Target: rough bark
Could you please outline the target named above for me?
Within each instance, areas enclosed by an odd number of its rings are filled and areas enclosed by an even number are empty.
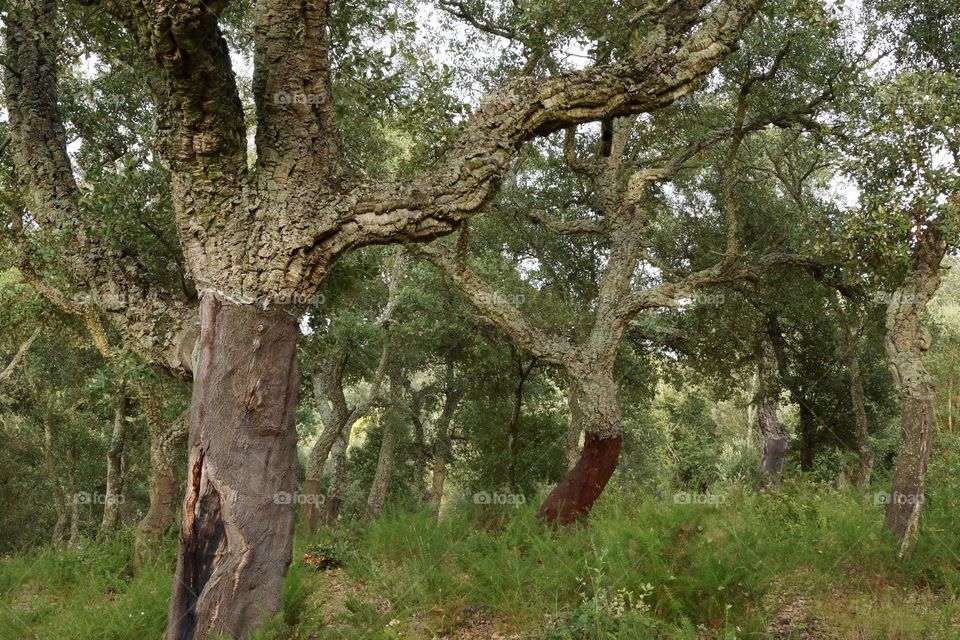
[[[924,366],[923,353],[928,350],[930,337],[921,322],[924,311],[940,284],[940,268],[947,246],[936,227],[928,223],[918,230],[911,266],[901,284],[892,297],[887,309],[885,346],[888,367],[900,399],[902,436],[901,445],[895,463],[891,491],[886,513],[886,525],[900,540],[899,554],[905,554],[918,532],[924,499],[925,478],[932,441],[932,426],[936,393],[934,381]]]
[[[52,543],[55,548],[62,548],[69,516],[66,507],[66,499],[61,482],[56,470],[53,452],[53,434],[49,419],[45,418],[43,423],[44,435],[44,443],[43,448],[45,469],[53,490],[52,495],[57,516],[52,535]]]
[[[25,359],[32,345],[40,334],[41,329],[38,325],[28,339],[22,343],[8,364],[0,373],[0,384],[5,383],[16,371]]]
[[[181,491],[175,467],[178,453],[185,444],[189,430],[189,412],[185,412],[172,422],[165,421],[155,398],[145,398],[141,393],[141,402],[146,410],[150,449],[149,509],[138,525],[135,543],[137,561],[142,561],[149,557],[156,548],[157,541],[169,530],[175,519],[177,506],[181,498]]]
[[[298,380],[296,357],[298,330],[297,318],[283,311],[265,311],[252,306],[236,306],[205,291],[201,298],[201,330],[199,358],[192,403],[186,490],[182,513],[179,550],[166,638],[170,640],[209,638],[221,633],[244,638],[256,626],[262,615],[271,616],[279,611],[282,582],[291,559],[295,513],[293,500],[297,479],[296,433],[294,426]]]
[[[507,450],[508,454],[508,470],[507,477],[508,487],[512,490],[517,489],[520,436],[520,420],[522,415],[524,386],[537,362],[536,358],[532,358],[528,365],[524,366],[521,355],[515,352],[513,356],[517,375],[517,382],[513,396],[513,405],[508,430]]]
[[[453,357],[448,355],[445,370],[444,404],[435,426],[436,431],[433,451],[431,483],[428,502],[432,507],[435,518],[439,516],[442,504],[445,483],[448,471],[448,466],[451,461],[451,424],[464,391],[456,384],[455,375],[455,363]]]
[[[538,519],[550,524],[568,525],[583,519],[587,516],[617,467],[622,439],[622,419],[616,397],[616,386],[611,376],[601,372],[592,379],[582,377],[570,380],[570,406],[573,419],[585,432],[583,449],[579,460],[558,485],[548,496],[538,512]]]
[[[347,482],[347,453],[353,424],[347,424],[335,443],[331,452],[333,462],[329,486],[324,503],[324,521],[326,526],[335,527],[339,519],[339,515],[344,501]]]
[[[765,339],[760,342],[759,377],[760,392],[757,401],[758,426],[764,442],[761,470],[771,486],[777,486],[784,467],[786,453],[790,445],[790,434],[777,416],[779,389],[776,355],[772,344]]]
[[[869,487],[874,461],[874,454],[870,443],[868,418],[866,408],[865,393],[858,352],[858,336],[854,335],[846,324],[842,328],[842,338],[850,387],[850,394],[856,426],[856,441],[858,453],[858,468],[854,478],[855,485],[858,489],[863,490]]]
[[[464,125],[446,160],[423,175],[403,182],[335,188],[330,126],[323,91],[329,86],[324,3],[300,4],[263,1],[256,3],[255,64],[258,142],[257,174],[271,177],[255,185],[248,170],[244,114],[217,17],[226,0],[153,0],[137,3],[101,0],[101,6],[131,30],[140,49],[157,110],[158,151],[171,168],[173,204],[185,261],[202,296],[201,359],[192,408],[189,482],[168,637],[203,637],[215,632],[245,635],[256,621],[255,600],[270,614],[276,610],[290,547],[291,507],[266,502],[270,489],[294,490],[295,463],[292,422],[295,323],[247,305],[220,304],[213,297],[243,303],[297,305],[312,297],[331,265],[348,250],[365,245],[428,240],[448,233],[486,207],[521,146],[528,140],[575,124],[663,108],[698,87],[735,44],[762,0],[676,3],[655,17],[658,24],[634,48],[635,56],[616,64],[542,78],[519,78],[487,98]],[[105,293],[122,289],[124,302],[113,312],[117,325],[152,362],[183,362],[193,315],[183,304],[155,290],[136,265],[106,251],[83,233],[56,95],[56,0],[27,0],[12,6],[5,39],[8,51],[5,84],[18,173],[31,195],[36,220],[62,229],[80,242],[69,266],[78,269],[78,278]],[[269,102],[274,88],[317,92],[316,109],[285,108]],[[258,331],[278,345],[270,359],[253,345]],[[278,387],[258,396],[262,384]]]
[[[107,465],[105,497],[103,516],[100,527],[100,537],[107,538],[118,528],[121,504],[123,500],[124,476],[123,452],[127,428],[127,411],[129,403],[129,397],[124,393],[115,408],[112,432],[109,449],[107,453]]]
[[[392,365],[393,369],[390,374],[390,405],[382,418],[382,440],[375,474],[367,497],[365,517],[370,520],[376,519],[380,514],[388,491],[394,463],[395,451],[399,429],[399,415],[402,389],[401,374],[396,365]]]
[[[57,29],[57,3],[53,0],[26,0],[13,5],[5,18],[6,61],[4,79],[14,162],[18,181],[24,190],[31,215],[44,232],[55,238],[61,250],[55,255],[59,265],[71,277],[75,286],[88,294],[87,303],[96,306],[104,312],[128,343],[149,360],[182,374],[189,371],[189,360],[184,358],[195,338],[194,313],[182,300],[157,288],[144,268],[133,258],[112,249],[96,239],[89,216],[82,216],[78,205],[79,193],[66,147],[66,132],[58,109],[57,78],[57,55],[60,45]],[[33,280],[39,292],[57,302],[62,302],[45,282]]]

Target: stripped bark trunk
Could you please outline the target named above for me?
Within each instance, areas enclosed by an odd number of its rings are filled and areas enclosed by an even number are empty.
[[[928,350],[930,337],[922,324],[924,309],[940,285],[940,266],[947,246],[935,226],[927,225],[918,231],[911,267],[887,307],[885,348],[888,366],[901,403],[902,441],[895,463],[891,490],[886,513],[886,525],[900,541],[899,554],[904,556],[917,536],[924,499],[925,476],[932,442],[932,426],[936,393],[934,381],[924,366],[923,353]]]
[[[616,468],[622,442],[622,419],[616,396],[616,386],[610,370],[578,373],[581,375],[571,375],[569,401],[572,419],[585,433],[583,450],[578,461],[546,499],[538,512],[538,518],[545,523],[567,525],[586,518],[596,500],[602,492]]]
[[[150,443],[149,509],[138,526],[135,541],[135,549],[138,562],[143,562],[157,549],[157,541],[169,530],[175,519],[178,501],[182,498],[175,466],[178,453],[186,442],[189,426],[189,413],[181,414],[172,424],[165,421],[155,399],[144,397],[142,401],[145,406]]]
[[[282,310],[264,311],[253,305],[239,306],[220,300],[209,291],[201,296],[201,327],[199,359],[192,400],[186,493],[183,506],[178,556],[166,640],[208,639],[219,634],[243,637],[279,610],[282,585],[291,557],[295,511],[292,503],[297,481],[296,434],[294,424],[298,378],[296,359],[298,327],[296,318]]]
[[[790,434],[778,418],[777,413],[779,389],[776,355],[772,343],[764,338],[760,343],[759,376],[759,396],[757,406],[758,426],[764,441],[761,470],[770,487],[778,487],[784,466],[786,453],[790,445]]]
[[[124,393],[115,408],[112,434],[109,449],[107,453],[107,468],[104,510],[100,527],[100,538],[109,538],[119,525],[120,508],[123,500],[124,476],[123,454],[127,423],[126,419],[129,402],[128,396]]]

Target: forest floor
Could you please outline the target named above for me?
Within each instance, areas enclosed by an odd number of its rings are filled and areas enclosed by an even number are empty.
[[[960,538],[956,537],[960,488],[935,484],[931,487],[922,536],[908,559],[898,559],[874,496],[788,481],[777,494],[729,488],[720,504],[694,505],[666,497],[628,495],[615,491],[600,500],[588,526],[554,532],[537,524],[532,505],[495,511],[456,507],[437,523],[427,514],[387,513],[374,524],[349,526],[299,538],[285,590],[283,612],[260,637],[314,639],[347,638],[576,639],[651,638],[960,639]],[[68,551],[38,550],[0,560],[0,639],[143,639],[160,637],[165,622],[174,544],[170,539],[155,560],[132,570],[130,532],[110,542],[87,541],[81,549]]]

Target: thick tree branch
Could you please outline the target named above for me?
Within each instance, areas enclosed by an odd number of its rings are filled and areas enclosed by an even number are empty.
[[[28,352],[35,341],[40,336],[41,327],[37,326],[34,331],[27,340],[22,343],[8,364],[0,374],[0,384],[5,383],[13,374],[25,359]]]
[[[157,289],[144,268],[135,260],[104,245],[93,237],[77,204],[79,193],[67,152],[65,131],[58,109],[56,56],[59,45],[53,30],[56,23],[56,4],[54,0],[25,0],[8,11],[5,40],[8,63],[4,77],[14,159],[18,180],[26,195],[29,210],[44,232],[56,236],[64,250],[57,259],[80,289],[87,292],[131,346],[148,360],[181,373],[190,372],[189,358],[183,359],[185,341],[190,342],[195,314],[184,302]],[[56,289],[40,285],[41,293]],[[27,264],[24,273],[33,273]]]
[[[476,308],[493,322],[519,345],[540,359],[552,364],[567,367],[579,357],[578,350],[570,344],[553,339],[531,323],[522,313],[462,261],[456,260],[450,250],[442,244],[435,243],[429,245],[417,246],[412,250],[416,255],[425,259],[444,272],[469,299]]]
[[[288,284],[296,279],[308,287],[317,285],[335,259],[353,247],[409,240],[426,241],[448,233],[488,204],[518,149],[525,141],[580,123],[650,111],[664,107],[697,88],[712,68],[736,46],[737,41],[761,0],[729,0],[717,6],[677,49],[665,49],[662,39],[639,47],[641,53],[637,59],[543,79],[518,78],[486,100],[464,127],[444,165],[415,180],[398,184],[362,186],[340,196],[332,196],[319,204],[312,228],[292,229],[286,275]],[[674,30],[656,31],[661,39]]]

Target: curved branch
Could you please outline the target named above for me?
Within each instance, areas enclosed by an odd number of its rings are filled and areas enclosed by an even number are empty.
[[[431,263],[446,274],[481,313],[488,317],[520,346],[542,360],[560,366],[567,366],[576,359],[578,352],[575,346],[558,341],[547,335],[535,326],[501,295],[463,262],[456,260],[448,247],[438,244],[413,247],[413,252]]]
[[[718,5],[676,50],[668,48],[663,40],[651,40],[638,48],[642,52],[636,59],[540,79],[524,77],[509,83],[483,103],[465,125],[445,163],[416,180],[386,185],[362,185],[345,194],[328,197],[318,203],[314,224],[309,228],[292,228],[286,251],[291,256],[286,268],[307,287],[316,287],[334,261],[349,249],[365,245],[407,241],[427,241],[454,231],[463,221],[486,208],[519,148],[528,140],[581,123],[657,110],[696,89],[718,62],[731,52],[762,0],[728,0]],[[699,19],[682,12],[674,18],[686,25]],[[658,37],[682,31],[677,25],[669,25]]]
[[[56,2],[52,0],[30,0],[13,6],[8,13],[5,29],[5,41],[8,64],[4,77],[14,159],[18,181],[26,193],[29,211],[46,233],[54,235],[65,250],[56,256],[58,263],[101,309],[130,345],[148,360],[184,374],[190,371],[189,357],[183,358],[183,341],[193,327],[195,313],[184,302],[157,289],[143,266],[133,258],[111,249],[92,237],[77,203],[79,193],[66,147],[66,134],[58,109],[56,54],[60,45],[53,30],[56,24]],[[64,308],[76,310],[76,302],[68,300],[53,287],[43,285],[27,263],[22,270],[26,276],[32,275],[40,293],[63,303]]]

